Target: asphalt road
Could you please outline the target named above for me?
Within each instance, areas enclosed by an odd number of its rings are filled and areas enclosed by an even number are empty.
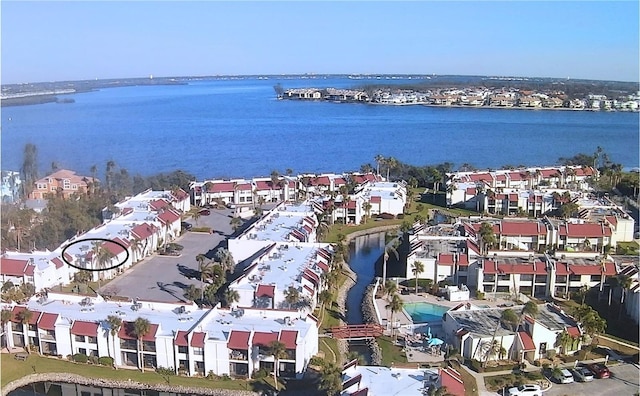
[[[180,257],[154,255],[136,264],[128,269],[121,275],[104,286],[101,290],[109,289],[117,295],[149,301],[170,302],[185,302],[184,291],[189,285],[193,284],[200,287],[198,264],[195,258],[199,254],[204,254],[213,260],[215,248],[226,247],[226,240],[233,231],[230,224],[232,209],[210,209],[211,214],[207,216],[200,216],[196,223],[193,219],[186,220],[195,227],[210,227],[214,230],[213,234],[186,231],[174,242],[183,246]]]

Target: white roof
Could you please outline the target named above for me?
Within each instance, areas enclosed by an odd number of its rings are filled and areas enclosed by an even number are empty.
[[[437,369],[424,369],[392,368],[376,366],[352,366],[343,372],[343,383],[359,375],[362,376],[359,386],[355,384],[342,391],[341,395],[347,396],[359,389],[368,388],[368,396],[422,396],[427,393],[423,390],[428,389],[428,382],[431,377],[437,379],[438,375]]]

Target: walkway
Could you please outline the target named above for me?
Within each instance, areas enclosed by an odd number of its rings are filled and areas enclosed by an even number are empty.
[[[333,334],[333,338],[340,339],[352,339],[350,340],[358,339],[375,338],[381,336],[383,332],[383,327],[378,325],[372,324],[364,324],[360,325],[348,325],[332,327],[329,331]]]

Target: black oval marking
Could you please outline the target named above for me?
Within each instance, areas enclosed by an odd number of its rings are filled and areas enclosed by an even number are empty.
[[[85,238],[73,242],[66,246],[62,251],[61,255],[64,262],[68,265],[74,268],[81,270],[95,272],[102,271],[106,271],[117,268],[125,264],[129,258],[130,254],[126,246],[119,242],[110,239],[102,238]],[[66,251],[69,247],[81,242],[84,243],[92,241],[100,241],[112,243],[117,245],[123,248],[126,253],[124,260],[120,263],[116,265],[110,267],[97,269],[90,269],[77,266],[67,261],[64,255]]]

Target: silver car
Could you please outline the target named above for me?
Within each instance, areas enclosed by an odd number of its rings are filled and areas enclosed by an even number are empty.
[[[576,368],[571,370],[572,373],[574,377],[577,381],[584,382],[588,382],[593,381],[594,377],[592,372],[588,369],[585,367],[578,367]]]

